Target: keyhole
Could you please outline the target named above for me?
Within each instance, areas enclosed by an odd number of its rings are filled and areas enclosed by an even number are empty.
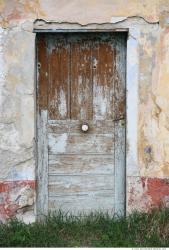
[[[39,70],[41,67],[41,65],[38,61],[38,63],[37,65]]]
[[[97,67],[97,59],[95,58],[93,58],[93,69],[96,69]]]

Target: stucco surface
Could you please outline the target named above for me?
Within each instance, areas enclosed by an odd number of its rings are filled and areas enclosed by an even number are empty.
[[[94,23],[98,24],[107,23],[115,23],[118,25],[125,23],[131,27],[140,28],[137,36],[138,46],[138,75],[139,81],[137,105],[138,103],[138,118],[137,131],[138,167],[128,166],[131,171],[127,171],[127,207],[128,211],[140,208],[147,211],[153,206],[163,204],[167,205],[169,193],[168,183],[169,171],[169,67],[168,59],[169,55],[169,0],[145,0],[141,1],[131,0],[96,0],[75,0],[71,1],[65,0],[0,0],[0,186],[6,185],[10,187],[0,191],[0,215],[3,220],[16,214],[20,217],[23,212],[26,221],[28,213],[30,220],[34,219],[32,207],[34,202],[33,198],[30,203],[28,198],[23,206],[30,207],[31,213],[20,209],[18,203],[14,201],[11,195],[18,192],[18,196],[29,196],[30,192],[20,192],[25,186],[29,189],[34,190],[36,181],[35,172],[35,162],[36,158],[35,145],[35,45],[35,33],[33,33],[33,23],[38,19],[42,19],[48,21],[75,23],[83,25]],[[156,190],[159,198],[154,200],[154,190]],[[10,208],[7,213],[4,207],[10,204]]]

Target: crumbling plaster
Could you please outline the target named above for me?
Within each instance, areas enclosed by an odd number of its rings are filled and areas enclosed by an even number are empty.
[[[169,52],[169,0],[119,0],[91,0],[75,0],[71,1],[65,0],[60,1],[56,0],[0,0],[0,126],[0,218],[5,219],[15,215],[26,220],[30,214],[29,219],[34,220],[32,207],[35,200],[35,164],[36,159],[35,144],[35,34],[33,30],[37,18],[58,23],[77,24],[83,27],[88,24],[105,24],[114,23],[115,28],[130,28],[130,36],[128,45],[132,54],[128,56],[128,63],[133,66],[132,70],[128,71],[127,80],[131,86],[130,91],[133,95],[128,94],[128,104],[132,100],[133,105],[128,106],[129,111],[128,124],[130,128],[128,132],[128,138],[131,142],[133,136],[133,143],[127,143],[127,152],[129,152],[127,162],[127,211],[134,209],[148,210],[153,206],[160,205],[160,203],[168,204],[169,191],[167,178],[169,177],[169,124],[169,68],[168,64]],[[25,199],[24,206],[28,212],[21,208],[20,197],[30,194],[34,194],[34,199]],[[153,198],[154,192],[160,195],[158,201]],[[137,80],[138,86],[133,85]],[[14,198],[13,193],[19,196]],[[134,62],[133,58],[138,58]],[[136,126],[131,126],[137,122]],[[161,188],[165,192],[160,192]]]

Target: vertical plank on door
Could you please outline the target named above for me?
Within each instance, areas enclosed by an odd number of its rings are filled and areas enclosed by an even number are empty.
[[[84,41],[82,36],[82,40],[79,42],[78,40],[71,43],[71,66],[72,64],[71,71],[71,105],[70,103],[71,109],[71,119],[88,120],[92,119],[92,108],[93,104],[92,91],[92,78],[91,57],[91,44],[90,40],[88,40]]]
[[[97,42],[93,42],[93,48],[92,52],[93,60],[93,111],[94,119],[99,120],[103,120],[107,119],[113,120],[114,118],[114,78],[113,80],[114,74],[114,66],[115,62],[113,44],[110,43],[112,42],[105,42],[101,40],[100,42],[96,41]]]
[[[116,63],[115,63],[114,82],[114,105],[115,115],[114,119],[116,120],[123,119],[125,118],[126,104],[126,88],[125,84],[126,80],[125,81],[126,73],[126,39],[124,39],[124,34],[119,34],[116,40],[116,53],[115,57]]]
[[[50,35],[48,38],[48,45],[49,67],[49,75],[48,96],[48,103],[49,119],[55,119],[59,120],[68,119],[69,117],[69,105],[68,101],[69,87],[69,46],[65,38],[61,36],[60,34],[56,40],[56,36]]]
[[[47,101],[48,83],[48,67],[47,48],[47,44],[46,40],[45,35],[39,35],[37,39],[37,108],[38,112],[41,110],[46,110],[47,108]]]

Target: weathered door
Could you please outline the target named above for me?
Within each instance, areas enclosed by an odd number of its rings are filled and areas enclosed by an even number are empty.
[[[38,181],[37,208],[37,213],[42,214],[59,209],[76,214],[79,212],[103,211],[123,213],[125,206],[125,71],[126,49],[126,37],[125,33],[73,33],[69,34],[39,34],[37,37],[37,64],[38,72],[37,97],[38,165],[37,177]]]

